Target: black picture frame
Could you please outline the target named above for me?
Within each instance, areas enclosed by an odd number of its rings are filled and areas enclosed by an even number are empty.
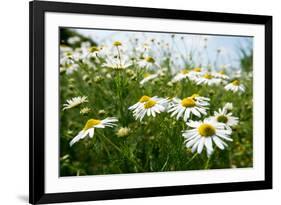
[[[54,2],[38,1],[33,1],[29,3],[30,21],[30,31],[29,35],[30,49],[30,86],[30,108],[29,106],[30,138],[29,149],[30,153],[29,178],[29,203],[34,204],[98,200],[114,199],[146,197],[206,193],[223,192],[250,190],[272,189],[272,16],[237,14],[208,12],[162,9],[116,6],[112,6],[85,4]],[[92,191],[64,193],[52,193],[50,194],[45,192],[45,170],[44,153],[45,149],[44,145],[45,117],[45,103],[44,44],[44,26],[45,12],[54,12],[88,14],[119,16],[144,17],[168,19],[194,20],[201,21],[252,24],[264,25],[265,29],[265,110],[265,180],[261,181],[253,181],[229,183],[191,185],[160,187],[127,189],[98,191]]]

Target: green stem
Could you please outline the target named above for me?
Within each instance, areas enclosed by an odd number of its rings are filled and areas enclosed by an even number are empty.
[[[198,154],[199,153],[195,153],[192,157],[186,164],[186,166],[190,164],[196,157]]]
[[[204,169],[208,169],[209,168],[209,164],[211,157],[208,157],[208,158],[205,164]]]
[[[104,139],[107,139],[105,140],[109,143],[117,150],[121,153],[122,153],[122,150],[116,145],[108,138],[104,135],[102,135]]]
[[[104,135],[101,135],[105,138],[103,139],[106,139],[108,143],[109,143],[118,151],[122,154],[123,154],[122,150],[108,138]],[[135,160],[126,155],[124,155],[127,159],[131,161],[139,170],[143,170],[142,169]]]
[[[120,62],[120,68],[122,66],[121,54],[118,45],[116,48],[117,48],[118,56]],[[121,68],[120,69],[121,69]]]

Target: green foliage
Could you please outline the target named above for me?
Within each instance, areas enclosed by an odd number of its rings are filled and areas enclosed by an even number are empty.
[[[245,46],[241,45],[240,46],[238,50],[239,50],[240,62],[241,69],[245,72],[249,72],[252,71],[253,67],[253,51],[251,45],[250,47],[250,43],[247,43],[249,44]]]

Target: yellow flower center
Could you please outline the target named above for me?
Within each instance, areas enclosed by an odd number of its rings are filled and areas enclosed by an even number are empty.
[[[95,126],[100,124],[101,122],[101,120],[93,119],[89,119],[83,129],[84,131],[89,129]]]
[[[206,123],[204,124],[203,124],[198,127],[198,131],[201,136],[206,137],[212,136],[216,133],[215,128],[211,125]]]
[[[141,103],[146,102],[150,100],[150,97],[145,95],[141,97],[139,101]]]
[[[223,123],[227,123],[228,119],[226,116],[222,115],[221,115],[217,117],[217,121]]]
[[[148,73],[144,73],[143,77],[144,75],[144,79],[145,78],[150,76],[152,74]]]
[[[196,93],[194,94],[189,98],[195,99],[195,98],[200,96],[200,95]]]
[[[212,79],[213,77],[211,74],[207,73],[203,76],[203,77],[207,79]]]
[[[188,74],[190,72],[186,69],[184,69],[179,72],[182,74]]]
[[[240,84],[239,80],[235,80],[231,83],[234,85],[237,86],[241,85]]]
[[[150,63],[155,63],[155,62],[154,58],[153,58],[149,56],[149,58],[148,56],[145,60]]]
[[[156,103],[157,102],[153,100],[149,100],[144,104],[144,108],[147,109],[153,107]]]
[[[122,43],[120,41],[116,41],[112,44],[117,47],[119,46],[122,46]]]
[[[194,68],[193,71],[197,72],[201,72],[201,68],[197,67],[198,68]]]
[[[188,98],[184,98],[181,102],[181,105],[185,107],[193,107],[197,104],[196,103],[192,97],[186,97]]]
[[[70,58],[72,57],[72,53],[71,52],[67,52],[66,55],[69,59]]]
[[[90,48],[89,47],[89,52],[94,53],[94,52],[98,52],[100,49],[98,47],[94,46]]]
[[[225,74],[226,73],[222,70],[217,73],[221,74]]]

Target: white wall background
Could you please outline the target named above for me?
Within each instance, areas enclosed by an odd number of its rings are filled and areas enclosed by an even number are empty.
[[[0,20],[1,25],[0,38],[0,128],[0,204],[27,204],[28,196],[28,96],[28,41],[28,0],[17,0],[9,1],[1,1],[0,12],[1,17]],[[274,21],[273,55],[274,79],[273,83],[274,91],[274,190],[228,193],[208,194],[181,196],[148,198],[142,199],[133,199],[78,203],[72,204],[101,204],[106,205],[153,204],[194,204],[199,205],[203,204],[216,205],[226,204],[230,205],[245,204],[277,204],[281,200],[280,187],[281,189],[280,174],[280,158],[281,152],[279,146],[281,142],[281,135],[279,131],[280,123],[279,116],[281,113],[281,103],[280,99],[281,93],[277,90],[281,86],[281,82],[279,79],[281,75],[281,64],[280,60],[281,48],[281,15],[279,2],[275,0],[263,0],[257,1],[235,0],[230,1],[220,0],[198,0],[194,1],[174,0],[94,0],[72,0],[72,2],[80,2],[101,4],[164,8],[209,11],[243,13],[273,15]]]

